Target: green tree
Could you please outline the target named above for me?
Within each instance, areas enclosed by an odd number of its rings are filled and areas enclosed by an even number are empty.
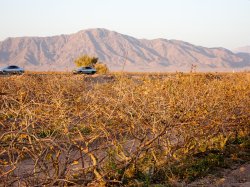
[[[76,59],[74,62],[75,63],[77,67],[88,66],[96,66],[94,65],[98,62],[98,58],[97,57],[87,56],[89,55],[86,55],[82,56]]]

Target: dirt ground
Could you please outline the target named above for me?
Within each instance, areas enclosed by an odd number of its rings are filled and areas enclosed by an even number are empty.
[[[249,162],[242,165],[238,165],[233,167],[232,169],[224,169],[217,173],[212,175],[210,175],[202,179],[196,181],[186,186],[193,187],[250,187],[250,162]]]

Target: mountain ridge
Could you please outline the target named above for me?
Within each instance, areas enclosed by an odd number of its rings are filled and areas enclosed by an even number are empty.
[[[57,71],[65,71],[75,69],[74,59],[85,54],[96,56],[103,62],[106,63],[111,70],[116,71],[122,70],[122,67],[125,66],[125,71],[189,71],[192,65],[197,65],[197,71],[225,71],[250,69],[250,54],[237,54],[225,48],[208,48],[194,45],[190,43],[179,40],[168,40],[163,38],[151,39],[140,39],[127,35],[101,28],[93,29],[82,30],[72,34],[63,34],[54,36],[42,37],[20,37],[8,38],[0,42],[0,66],[14,64],[22,66],[29,70],[46,71],[50,70]]]

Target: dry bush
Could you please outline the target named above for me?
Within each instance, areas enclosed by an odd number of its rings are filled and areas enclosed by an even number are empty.
[[[82,185],[95,182],[101,185],[121,185],[133,183],[134,179],[142,178],[148,184],[157,178],[161,184],[174,177],[171,168],[173,163],[180,162],[193,155],[211,150],[223,150],[228,140],[236,138],[249,136],[250,115],[250,77],[249,73],[229,74],[177,74],[118,74],[98,82],[99,77],[88,78],[81,76],[73,76],[69,74],[29,75],[6,77],[0,77],[0,182],[6,186],[17,185],[31,186],[38,185],[71,185],[78,184]],[[157,173],[162,167],[167,171],[161,176]]]
[[[94,66],[97,71],[98,74],[105,74],[109,73],[109,70],[106,64],[98,63]]]

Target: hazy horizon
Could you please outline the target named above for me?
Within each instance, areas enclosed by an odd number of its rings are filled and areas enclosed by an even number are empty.
[[[131,0],[124,1],[110,0],[103,1],[99,0],[85,1],[87,0],[76,0],[72,1],[62,0],[48,0],[38,1],[24,0],[20,1],[16,0],[0,1],[0,21],[1,27],[0,42],[9,37],[36,36],[50,36],[64,34],[71,34],[83,30],[91,28],[103,28],[138,38],[142,38],[151,39],[160,38],[181,40],[206,47],[223,47],[231,49],[250,45],[250,39],[249,35],[250,31],[250,0],[213,0],[207,1],[191,0],[184,2],[180,0],[173,1],[167,0],[158,0],[154,1],[148,0],[138,0],[135,2]]]

